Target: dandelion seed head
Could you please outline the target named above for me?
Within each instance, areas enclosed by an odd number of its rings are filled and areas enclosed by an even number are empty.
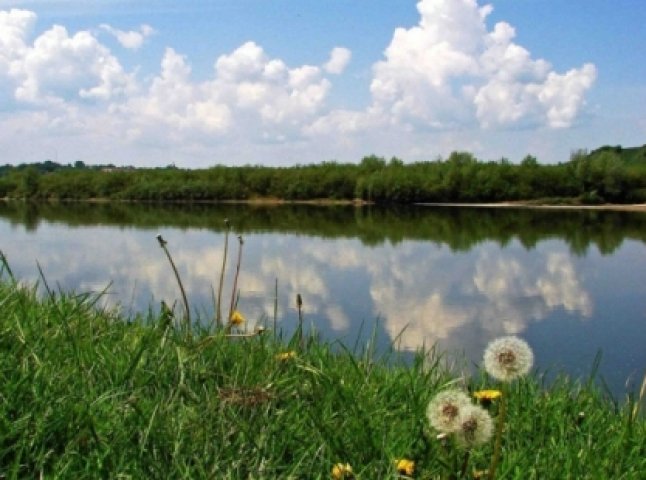
[[[515,336],[507,336],[492,341],[485,350],[484,357],[484,365],[487,373],[498,380],[508,382],[527,374],[533,365],[533,352],[527,343],[523,340]]]
[[[443,391],[439,393],[432,399],[427,408],[427,416],[432,426],[439,431],[448,433],[453,431],[458,427],[457,422],[461,409],[465,406],[470,405],[470,399],[463,391],[451,389]]]
[[[493,422],[488,412],[480,406],[470,405],[463,408],[457,421],[458,427],[455,432],[457,443],[463,447],[469,449],[475,446],[483,444],[490,440],[493,430]]]

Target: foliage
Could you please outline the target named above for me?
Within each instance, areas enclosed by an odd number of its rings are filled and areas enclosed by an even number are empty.
[[[197,170],[178,169],[173,165],[163,168],[117,168],[111,165],[89,167],[79,160],[73,165],[62,166],[50,161],[39,164],[0,167],[0,195],[17,198],[43,198],[65,200],[76,200],[97,198],[153,202],[212,202],[261,198],[275,198],[296,201],[320,199],[350,200],[357,199],[378,203],[401,204],[420,202],[490,202],[560,198],[576,198],[583,203],[630,202],[643,198],[646,185],[646,146],[639,149],[623,149],[619,147],[603,147],[595,152],[578,151],[573,153],[569,162],[552,165],[540,165],[536,158],[528,155],[517,165],[505,160],[484,162],[467,152],[452,152],[448,158],[406,164],[395,156],[388,161],[375,155],[364,157],[359,164],[328,162],[319,164],[277,168],[258,166],[227,167],[219,166]]]

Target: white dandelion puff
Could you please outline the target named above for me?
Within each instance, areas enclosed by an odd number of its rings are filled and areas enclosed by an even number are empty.
[[[457,420],[458,427],[455,431],[455,437],[458,444],[464,448],[468,449],[486,443],[491,439],[493,430],[493,422],[491,417],[487,411],[481,407],[473,405],[463,407]]]
[[[514,336],[509,336],[493,340],[487,347],[484,353],[484,366],[487,373],[498,380],[508,382],[527,374],[533,365],[533,352],[527,343],[523,340]]]
[[[471,404],[470,399],[467,394],[459,390],[452,389],[440,392],[431,400],[427,408],[427,416],[431,425],[438,431],[449,433],[454,431],[458,426],[457,422],[461,409]]]

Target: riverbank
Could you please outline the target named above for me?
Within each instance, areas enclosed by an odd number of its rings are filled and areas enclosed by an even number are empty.
[[[646,212],[646,204],[604,204],[596,205],[574,204],[561,204],[539,203],[531,201],[514,201],[512,202],[478,203],[418,203],[415,205],[434,207],[463,207],[486,208],[522,208],[554,210],[602,210],[619,211]]]
[[[291,200],[272,197],[259,197],[249,199],[208,201],[206,200],[194,201],[183,200],[167,201],[117,200],[105,198],[97,198],[64,200],[54,199],[41,201],[59,204],[64,203],[73,203],[106,204],[110,203],[180,205],[241,205],[264,206],[299,205],[328,206],[354,206],[359,207],[375,205],[375,202],[359,199],[348,200],[342,199],[329,199],[323,198],[308,200]],[[475,202],[471,203],[457,202],[417,202],[412,205],[432,207],[461,207],[484,208],[506,208],[510,209],[517,208],[555,210],[602,210],[615,211],[646,212],[646,203],[632,204],[605,204],[591,205],[576,203],[544,203],[533,201],[503,201],[501,202]],[[19,201],[25,200],[3,197],[0,201],[6,202]]]
[[[398,459],[414,461],[413,478],[449,478],[464,462],[464,452],[449,441],[439,438],[426,419],[426,406],[438,391],[457,386],[468,392],[501,386],[484,375],[460,379],[436,351],[420,352],[412,364],[399,361],[396,353],[376,359],[369,345],[352,352],[336,342],[325,343],[309,337],[282,338],[269,331],[254,333],[255,318],[228,333],[248,333],[252,335],[229,337],[226,330],[198,329],[189,334],[181,328],[181,313],[144,314],[126,319],[118,311],[97,309],[100,298],[92,294],[52,292],[42,299],[31,286],[14,285],[5,271],[0,286],[0,372],[3,389],[0,398],[0,475],[4,478],[36,477],[101,478],[329,478],[337,462],[351,466],[357,479],[397,478]],[[539,373],[514,383],[508,391],[508,420],[504,435],[504,450],[498,470],[501,476],[531,478],[638,478],[646,469],[646,425],[635,402],[609,400],[591,381],[576,382],[561,378],[546,387]],[[472,471],[488,468],[494,446],[487,444],[472,450],[465,478],[472,478]],[[495,418],[498,414],[496,401],[488,408]]]

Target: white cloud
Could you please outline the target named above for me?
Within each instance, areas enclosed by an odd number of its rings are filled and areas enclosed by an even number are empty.
[[[596,67],[592,64],[587,63],[580,69],[573,69],[562,75],[558,75],[551,71],[542,88],[537,95],[540,102],[547,110],[547,118],[549,126],[554,127],[562,128],[570,126],[584,102],[584,94],[592,85],[596,77]]]
[[[237,106],[244,110],[252,110],[266,128],[272,125],[299,126],[321,108],[331,85],[327,79],[323,78],[318,67],[307,65],[289,69],[281,59],[269,59],[263,49],[253,42],[247,42],[230,54],[219,57],[215,64],[216,76],[212,85],[214,91],[232,91]]]
[[[131,126],[129,131],[132,138],[146,138],[150,135],[162,136],[175,142],[181,142],[200,134],[218,135],[239,133],[252,140],[282,139],[289,135],[300,136],[301,125],[311,120],[322,107],[331,83],[322,76],[321,68],[305,65],[290,69],[282,60],[269,58],[261,47],[253,42],[247,42],[228,54],[222,55],[215,61],[213,78],[202,82],[191,80],[191,69],[185,57],[168,48],[161,63],[161,73],[153,79],[148,89],[123,105],[115,107],[123,121]],[[159,131],[160,126],[167,126],[171,132]]]
[[[223,55],[218,58],[215,64],[217,76],[224,81],[236,82],[242,80],[249,80],[253,78],[258,78],[262,75],[267,59],[262,48],[253,42],[247,42],[228,55]]]
[[[9,11],[0,11],[0,67],[7,68],[4,73],[8,73],[9,62],[23,55],[27,46],[25,42],[27,36],[32,30],[36,20],[36,16],[33,12],[17,9],[13,9]]]
[[[13,9],[9,11],[0,11],[0,99],[3,103],[13,98],[13,91],[16,85],[16,79],[17,71],[20,67],[20,60],[24,56],[27,49],[26,39],[31,32],[36,20],[36,15],[32,12],[24,10]]]
[[[117,59],[89,31],[82,31],[70,36],[64,26],[55,25],[35,38],[32,45],[28,45],[28,38],[37,16],[32,12],[14,9],[8,12],[0,12],[0,74],[9,85],[16,100],[33,104],[51,104],[60,105],[66,102],[81,100],[109,100],[126,94],[132,91],[134,87],[134,78],[125,72]]]
[[[349,63],[352,55],[350,50],[346,48],[340,47],[336,47],[331,51],[329,60],[323,67],[327,73],[338,75],[344,72],[345,69]]]
[[[526,49],[512,42],[515,35],[514,28],[504,22],[497,23],[489,33],[484,20],[493,9],[489,6],[479,7],[476,0],[421,0],[417,6],[421,18],[418,25],[409,29],[398,28],[385,52],[385,59],[375,64],[371,89],[375,110],[387,112],[395,123],[440,128],[477,121],[482,127],[503,128],[521,124],[544,125],[555,128],[570,126],[584,105],[584,96],[595,80],[596,72],[594,65],[588,64],[563,74],[552,71],[549,63],[543,59],[534,60]]]
[[[164,136],[170,133],[176,141],[181,141],[185,132],[222,133],[229,128],[231,121],[231,112],[227,105],[210,95],[198,84],[191,82],[191,69],[184,56],[180,55],[171,48],[167,48],[161,63],[161,73],[153,79],[149,89],[141,95],[130,99],[125,105],[115,108],[115,112],[119,114],[131,138],[140,139],[144,134],[147,138],[157,135]],[[157,131],[163,126],[168,127],[169,131]]]
[[[100,27],[104,30],[113,35],[122,46],[127,49],[137,50],[142,46],[146,38],[154,34],[155,30],[150,26],[146,24],[141,25],[138,31],[136,30],[126,31],[120,30],[106,24],[102,24]]]

